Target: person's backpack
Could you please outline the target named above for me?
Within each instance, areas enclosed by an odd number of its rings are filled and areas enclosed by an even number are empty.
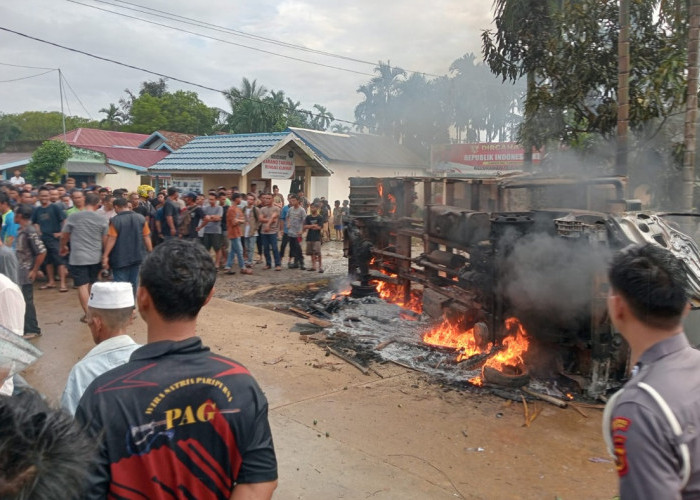
[[[177,225],[179,234],[184,237],[189,236],[191,228],[192,215],[189,208],[184,208],[186,209],[181,210],[178,219],[178,223]],[[193,210],[196,208],[194,206]]]

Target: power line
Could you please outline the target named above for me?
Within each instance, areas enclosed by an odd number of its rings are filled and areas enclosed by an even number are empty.
[[[66,93],[63,86],[63,80],[62,75],[59,71],[59,84],[61,91],[61,95],[65,95]],[[66,105],[68,109],[69,116],[73,115],[67,97],[65,100]]]
[[[66,78],[64,73],[62,71],[61,73],[61,77],[62,79],[68,87],[75,97],[78,102],[91,120],[93,119],[93,118],[90,113],[84,105],[80,99],[77,94],[71,86]]]
[[[229,91],[225,91],[211,87],[196,83],[144,68],[125,63],[77,49],[65,46],[7,28],[0,25],[0,31],[4,31],[10,33],[32,40],[66,50],[84,55],[96,59],[150,74],[189,85],[195,87],[227,95]],[[312,117],[322,116],[319,114],[315,114],[310,111],[302,110],[295,110],[283,105],[284,109],[291,112],[303,112]],[[247,100],[261,104],[268,104],[260,100],[247,97],[241,97],[241,99]],[[358,124],[352,121],[334,118],[335,121],[356,125]]]
[[[20,65],[7,63],[0,62],[0,65],[13,67],[24,68],[34,69],[53,70],[58,70],[58,68],[39,67],[33,66]]]
[[[0,81],[0,83],[16,82],[17,81],[24,80],[37,77],[56,71],[56,69],[50,69],[50,70],[37,74],[29,76],[18,78]]]
[[[151,15],[154,13],[176,21],[201,27],[238,36],[293,49],[368,65],[376,66],[376,62],[359,59],[344,55],[317,49],[313,49],[302,45],[283,41],[211,23],[197,19],[160,10],[123,0],[112,0],[116,3],[109,2],[104,0],[93,0],[93,1],[120,8],[139,12]],[[405,69],[409,73],[417,73],[433,77],[441,76],[419,71]],[[116,5],[115,3],[122,4],[130,5],[131,7]]]
[[[307,60],[291,56],[281,54],[271,51],[250,46],[230,41],[191,31],[181,28],[122,13],[83,3],[76,0],[66,0],[68,2],[120,16],[177,31],[216,41],[279,57],[328,68],[368,76],[375,76],[369,73],[354,70]]]

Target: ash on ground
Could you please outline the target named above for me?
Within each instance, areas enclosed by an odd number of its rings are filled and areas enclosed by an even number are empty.
[[[499,386],[487,383],[482,386],[473,385],[470,380],[481,376],[483,365],[491,353],[480,354],[457,363],[458,353],[455,349],[431,346],[423,342],[423,335],[436,325],[436,319],[410,311],[376,297],[353,298],[333,290],[342,290],[350,288],[347,280],[335,280],[328,289],[321,290],[312,298],[300,298],[294,306],[328,322],[328,326],[299,331],[306,334],[323,331],[335,348],[340,348],[360,363],[366,365],[373,361],[381,363],[390,362],[424,373],[432,378],[459,389],[475,392],[485,391],[509,399],[520,401],[524,395],[515,388]],[[532,378],[527,385],[530,389],[558,398],[571,399],[571,392],[578,392],[571,380],[554,379],[540,380]]]

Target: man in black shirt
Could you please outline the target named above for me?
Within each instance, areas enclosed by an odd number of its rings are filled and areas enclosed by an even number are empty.
[[[177,228],[180,218],[180,208],[177,202],[179,195],[178,189],[174,187],[170,187],[167,191],[167,198],[164,204],[163,211],[163,221],[161,229],[162,235],[165,240],[178,237],[178,232]]]
[[[187,233],[182,236],[189,240],[195,241],[199,240],[197,229],[204,215],[201,207],[196,202],[197,195],[193,192],[190,192],[184,195],[184,199],[186,206],[186,211],[189,217],[189,221]]]
[[[310,214],[306,216],[304,223],[303,229],[307,231],[306,242],[307,242],[306,251],[307,255],[311,257],[311,266],[306,270],[313,271],[317,269],[319,273],[323,273],[321,250],[321,232],[325,220],[320,211],[319,203],[313,203],[310,207]]]
[[[43,243],[47,250],[46,267],[48,282],[39,289],[56,288],[55,277],[55,269],[57,269],[59,275],[61,292],[67,292],[66,279],[67,274],[66,259],[60,255],[60,238],[64,222],[66,218],[64,211],[60,209],[58,205],[50,202],[49,188],[41,187],[38,194],[41,205],[33,210],[31,220],[40,236]]]
[[[213,261],[202,245],[176,238],[157,246],[142,265],[137,298],[138,310],[147,324],[148,344],[134,351],[129,362],[100,376],[86,390],[75,413],[78,422],[89,427],[94,436],[101,436],[100,448],[84,497],[90,499],[119,498],[153,498],[270,499],[277,484],[277,464],[269,425],[267,400],[248,370],[237,362],[210,352],[196,335],[196,320],[200,309],[212,298],[216,272]]]

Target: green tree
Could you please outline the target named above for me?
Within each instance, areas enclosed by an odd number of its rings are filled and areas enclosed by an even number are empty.
[[[325,107],[318,104],[314,104],[314,115],[311,120],[311,124],[314,129],[319,130],[327,130],[331,123],[333,122],[334,118],[333,114],[328,111]]]
[[[263,101],[268,92],[266,88],[261,85],[259,87],[256,80],[251,81],[244,77],[240,88],[232,87],[229,91],[224,94],[231,108],[229,119],[230,132],[235,133],[244,133],[267,132],[268,124],[265,119],[265,105]]]
[[[100,120],[100,128],[111,130],[119,130],[124,123],[126,118],[123,113],[118,106],[113,103],[110,103],[109,108],[102,108],[98,111],[106,115],[104,119]]]
[[[40,184],[47,182],[59,182],[62,176],[66,174],[65,163],[72,155],[71,147],[64,142],[51,140],[45,142],[38,148],[34,152],[31,160],[24,172],[33,183]]]
[[[406,73],[403,69],[391,66],[389,62],[385,63],[380,61],[374,71],[378,74],[371,79],[369,83],[358,88],[358,92],[364,94],[365,100],[356,107],[355,112],[356,121],[361,128],[367,128],[370,132],[393,137],[398,140],[400,133],[397,126],[399,110],[394,100],[400,92],[399,85],[406,77]]]
[[[203,135],[211,133],[216,123],[217,111],[209,107],[201,101],[195,92],[179,90],[173,93],[166,92],[160,96],[154,96],[149,93],[144,93],[131,102],[131,122],[125,129],[133,132],[149,134],[157,130],[162,130]]]
[[[51,137],[62,134],[63,130],[63,117],[60,112],[32,111],[27,111],[19,114],[8,114],[0,116],[0,126],[9,127],[13,131],[11,140],[20,140],[24,141],[39,140],[45,140]],[[72,116],[65,116],[66,130],[84,127],[98,128],[98,122],[87,118]]]

